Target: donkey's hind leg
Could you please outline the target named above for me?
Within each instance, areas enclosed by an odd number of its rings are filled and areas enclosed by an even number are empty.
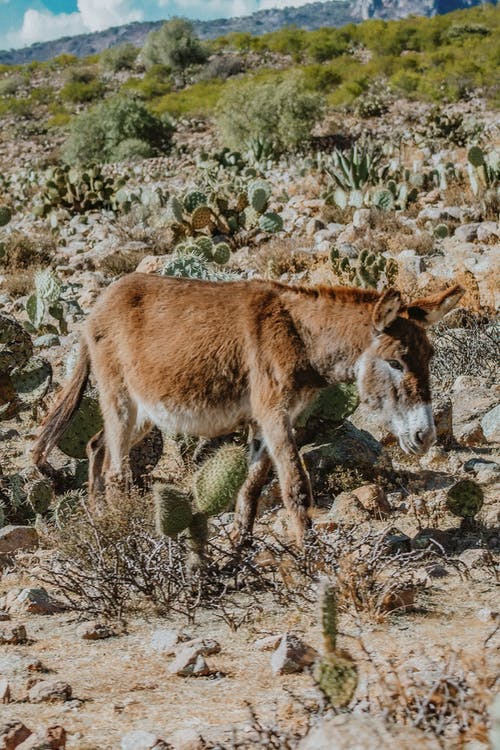
[[[121,384],[118,388],[108,387],[105,397],[100,393],[100,400],[104,423],[104,432],[105,454],[103,460],[103,470],[105,481],[105,493],[107,501],[113,503],[130,490],[131,476],[129,464],[129,453],[132,446],[136,425],[137,409],[135,403],[124,387]]]
[[[90,501],[93,506],[99,502],[99,497],[104,496],[105,487],[104,474],[106,469],[105,465],[106,449],[104,435],[104,430],[101,430],[92,437],[87,444],[86,451],[89,462],[88,491]]]
[[[244,542],[251,536],[258,508],[258,502],[263,488],[268,478],[272,463],[262,438],[250,434],[250,455],[248,475],[238,494],[232,537],[234,541]]]

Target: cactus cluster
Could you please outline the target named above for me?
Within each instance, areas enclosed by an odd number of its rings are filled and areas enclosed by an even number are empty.
[[[200,236],[196,238],[188,240],[177,245],[176,250],[177,254],[182,255],[188,254],[200,255],[206,261],[214,263],[218,265],[223,265],[229,261],[230,257],[231,249],[228,243],[222,241],[214,242],[210,237],[204,236]]]
[[[479,146],[472,146],[468,152],[468,165],[467,163],[468,175],[471,189],[475,195],[479,195],[482,191],[494,192],[500,198],[500,151],[495,150],[486,155]]]
[[[314,678],[321,690],[332,705],[337,708],[345,706],[351,701],[358,683],[358,675],[356,666],[353,660],[347,655],[338,651],[336,642],[337,638],[337,606],[335,589],[332,583],[324,583],[321,590],[320,595],[321,622],[325,653],[316,661],[313,671]]]
[[[7,476],[4,483],[9,501],[8,515],[18,522],[25,522],[32,521],[36,515],[46,514],[54,498],[54,490],[49,480],[41,475],[36,469],[30,468]]]
[[[110,210],[116,207],[116,194],[125,183],[125,178],[115,179],[102,173],[99,167],[95,166],[84,170],[75,167],[59,166],[47,171],[45,182],[40,196],[34,207],[33,211],[36,216],[44,217],[59,209],[65,209],[72,214],[81,214],[93,210]]]
[[[6,419],[15,415],[21,407],[34,405],[42,400],[48,391],[52,378],[52,370],[49,363],[38,357],[33,357],[33,345],[29,334],[22,325],[12,318],[0,314],[0,419]]]
[[[270,233],[280,231],[283,227],[282,219],[277,213],[267,210],[272,188],[264,179],[253,179],[245,189],[229,187],[225,190],[214,188],[206,191],[194,190],[187,193],[182,197],[172,196],[168,200],[166,210],[166,218],[177,237],[196,236],[201,232],[210,236],[215,234],[230,235],[243,229],[248,231],[257,228]]]
[[[231,280],[233,277],[226,272],[220,270],[203,257],[198,249],[196,252],[184,252],[176,253],[165,265],[160,271],[161,275],[182,278],[189,278],[210,281],[224,281]]]
[[[391,286],[394,282],[398,272],[398,266],[396,261],[381,254],[372,253],[364,249],[355,260],[345,257],[341,258],[337,249],[333,247],[330,253],[331,260],[334,272],[342,283],[359,287],[379,289],[384,286]]]

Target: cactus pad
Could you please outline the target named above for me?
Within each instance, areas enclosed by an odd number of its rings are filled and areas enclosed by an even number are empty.
[[[434,236],[439,239],[443,239],[449,236],[449,230],[447,225],[442,223],[435,226],[434,231]]]
[[[7,206],[0,206],[0,227],[7,225],[10,221],[12,216],[11,211]]]
[[[224,242],[215,244],[213,251],[213,261],[218,264],[222,265],[228,262],[230,258],[230,248],[228,244]]]
[[[57,445],[60,450],[67,455],[73,458],[86,458],[86,446],[91,437],[102,429],[103,423],[98,401],[94,398],[90,396],[84,396],[70,424],[61,437]]]
[[[260,229],[265,232],[274,233],[283,230],[283,220],[281,216],[274,212],[268,212],[259,217],[258,221]]]
[[[178,487],[172,484],[168,484],[156,483],[153,488],[153,494],[155,506],[155,513],[156,527],[158,534],[168,536],[175,536],[190,526],[193,518],[189,495]]]
[[[481,510],[484,498],[483,492],[480,486],[472,480],[461,480],[451,487],[448,491],[446,501],[447,508],[453,514],[462,518],[472,518]]]
[[[347,705],[353,697],[358,681],[357,669],[353,661],[346,657],[335,654],[329,654],[326,658],[322,659],[315,664],[313,675],[316,682],[331,704],[335,707],[339,708]]]
[[[197,207],[207,205],[207,198],[205,194],[199,191],[192,191],[194,192],[187,193],[183,201],[184,208],[190,215],[194,212]]]
[[[298,426],[304,426],[311,417],[319,418],[331,422],[341,422],[353,413],[359,404],[359,398],[356,386],[353,384],[342,383],[330,386],[321,391],[312,404],[308,406],[300,416],[298,422]]]
[[[483,166],[485,162],[483,152],[481,148],[477,146],[472,146],[469,150],[467,155],[469,163],[473,166],[477,168]]]
[[[336,650],[337,628],[337,604],[336,591],[334,586],[330,581],[325,581],[322,585],[320,593],[320,607],[322,630],[323,638],[325,646],[326,653],[332,653]]]
[[[211,209],[207,206],[198,206],[192,213],[191,221],[193,229],[197,230],[205,228],[211,222],[212,218],[212,213]]]
[[[52,369],[50,364],[46,361],[38,357],[33,357],[22,367],[15,368],[11,373],[11,381],[19,399],[26,404],[33,404],[43,399],[47,392],[52,381]]]
[[[387,211],[393,210],[395,206],[395,202],[394,197],[391,191],[386,189],[378,189],[373,193],[372,198],[372,205],[382,210]]]
[[[17,321],[4,315],[0,315],[0,372],[9,372],[16,367],[21,367],[25,365],[31,357],[33,352],[33,347],[30,335]]]
[[[235,501],[239,490],[245,480],[248,470],[246,451],[243,447],[232,445],[225,445],[220,448],[198,469],[193,478],[193,488],[197,509],[209,515],[214,515],[226,511]]]
[[[54,496],[54,491],[52,486],[47,479],[39,479],[35,481],[28,483],[25,488],[27,499],[35,513],[40,514],[46,513]]]

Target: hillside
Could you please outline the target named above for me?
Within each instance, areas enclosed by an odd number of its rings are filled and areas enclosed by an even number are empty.
[[[235,32],[257,35],[278,30],[287,26],[296,26],[301,29],[311,30],[329,26],[341,26],[350,22],[358,22],[371,18],[398,19],[412,14],[430,16],[480,4],[480,0],[331,0],[302,6],[259,11],[249,16],[194,23],[195,30],[201,39],[212,39]],[[160,22],[134,23],[90,34],[80,35],[43,43],[38,43],[22,49],[6,51],[0,51],[0,64],[16,65],[36,61],[45,61],[63,54],[71,54],[82,57],[94,54],[120,43],[129,42],[139,47],[143,44],[147,33],[161,26]]]

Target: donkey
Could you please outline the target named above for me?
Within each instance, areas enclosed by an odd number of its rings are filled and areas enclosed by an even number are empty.
[[[306,288],[261,280],[214,282],[180,279],[133,273],[112,284],[103,294],[84,325],[78,363],[46,419],[32,449],[33,462],[43,470],[49,454],[72,419],[82,397],[91,369],[97,384],[105,429],[89,440],[89,492],[110,491],[126,479],[129,450],[155,426],[165,431],[214,438],[249,425],[255,448],[251,457],[248,476],[238,496],[235,526],[241,537],[251,534],[259,497],[274,462],[284,503],[291,516],[298,543],[310,524],[311,488],[293,436],[294,420],[325,385],[356,380],[361,399],[369,404],[391,428],[406,453],[422,454],[436,441],[429,384],[429,363],[433,352],[424,327],[437,321],[457,303],[464,291],[457,285],[404,306],[399,292],[392,289],[383,292],[341,287]]]

